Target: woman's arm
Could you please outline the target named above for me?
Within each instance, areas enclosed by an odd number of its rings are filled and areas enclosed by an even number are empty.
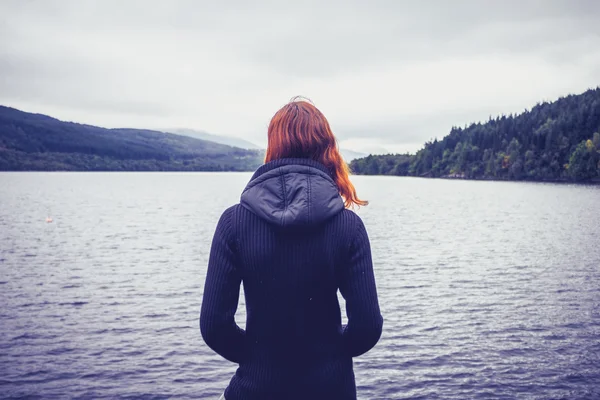
[[[339,283],[340,291],[346,302],[346,310],[348,322],[344,328],[343,335],[344,347],[351,357],[355,357],[365,353],[375,346],[381,336],[383,321],[380,311],[373,269],[369,239],[364,225],[361,219],[356,215],[356,222],[355,233],[350,245],[348,264],[343,266],[340,274]]]
[[[241,280],[241,274],[236,264],[237,260],[234,251],[233,219],[234,211],[233,207],[224,212],[219,221],[213,238],[207,271],[200,317],[200,328],[202,336],[208,346],[226,359],[239,364],[244,358],[246,349],[245,342],[245,331],[237,325],[234,318],[238,303]]]

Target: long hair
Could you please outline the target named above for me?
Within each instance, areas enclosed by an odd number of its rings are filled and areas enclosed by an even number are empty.
[[[356,206],[365,206],[369,202],[358,199],[354,185],[349,180],[349,169],[339,152],[336,139],[325,116],[312,103],[298,98],[294,98],[274,115],[270,122],[268,130],[268,145],[266,153],[265,162],[286,158],[305,158],[314,160],[326,166],[330,172],[344,201],[345,207],[350,208]]]

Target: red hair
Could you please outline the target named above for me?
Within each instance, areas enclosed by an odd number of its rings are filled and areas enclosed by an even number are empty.
[[[286,158],[308,158],[319,162],[328,168],[344,202],[346,208],[350,208],[356,205],[361,206],[368,205],[367,201],[360,200],[357,196],[355,188],[349,178],[349,169],[339,152],[336,139],[325,116],[312,104],[306,101],[294,99],[283,107],[271,118],[268,130],[268,145],[266,153],[265,162]]]

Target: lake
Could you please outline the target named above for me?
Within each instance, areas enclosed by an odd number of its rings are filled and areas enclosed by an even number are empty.
[[[354,361],[359,399],[600,399],[600,187],[568,185],[354,176],[359,195],[372,203],[359,211],[370,235],[381,306],[385,321],[383,337],[372,351]],[[236,368],[205,347],[199,332],[198,320],[210,243],[220,212],[237,201],[250,173],[0,173],[0,398],[69,398],[216,399]],[[245,305],[242,298],[236,319],[243,326]]]

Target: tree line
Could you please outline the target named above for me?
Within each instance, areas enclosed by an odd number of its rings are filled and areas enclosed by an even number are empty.
[[[448,135],[441,140],[435,139],[428,142],[415,154],[372,155],[351,161],[350,169],[356,174],[462,178],[471,179],[526,180],[545,181],[581,181],[600,180],[600,88],[595,88],[578,95],[570,95],[551,102],[539,103],[531,109],[517,115],[503,115],[491,118],[485,123],[478,122],[464,127],[453,127]]]

